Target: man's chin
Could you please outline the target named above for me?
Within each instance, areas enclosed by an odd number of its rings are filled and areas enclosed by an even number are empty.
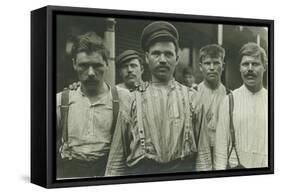
[[[97,84],[86,84],[84,85],[87,90],[89,91],[96,90],[97,86]]]
[[[136,79],[134,78],[130,78],[132,79],[128,79],[124,82],[129,85],[130,85],[135,83],[136,81]]]
[[[156,78],[161,81],[169,81],[170,78],[171,80],[171,76],[169,74],[165,73],[159,73],[155,75]]]
[[[135,87],[136,85],[136,81],[134,80],[129,80],[131,81],[127,81],[124,83],[127,87],[132,88],[130,87]]]

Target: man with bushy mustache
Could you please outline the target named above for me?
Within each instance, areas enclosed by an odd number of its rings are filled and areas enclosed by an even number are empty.
[[[145,27],[142,33],[141,40],[142,47],[145,52],[145,58],[153,78],[144,89],[133,92],[134,97],[130,113],[131,117],[131,121],[126,128],[116,128],[116,134],[113,138],[106,175],[110,176],[127,175],[137,175],[181,172],[194,171],[194,152],[196,152],[196,147],[193,128],[192,129],[191,96],[187,87],[178,83],[173,76],[176,67],[178,63],[179,37],[177,29],[171,23],[159,21],[151,23]]]
[[[240,69],[243,85],[239,88],[233,91],[233,99],[228,96],[222,101],[219,113],[219,118],[216,135],[215,156],[214,166],[216,170],[223,170],[227,168],[232,168],[236,167],[243,168],[259,168],[268,166],[268,95],[267,90],[263,86],[263,76],[267,68],[267,56],[265,50],[255,43],[248,43],[243,45],[240,51]],[[230,108],[232,103],[232,108]]]
[[[118,68],[119,74],[121,77],[123,82],[117,85],[117,87],[125,88],[126,89],[130,91],[132,91],[136,90],[139,86],[143,84],[142,75],[144,71],[144,63],[140,53],[134,50],[126,50],[121,53],[121,54],[117,56],[116,61],[116,67]]]

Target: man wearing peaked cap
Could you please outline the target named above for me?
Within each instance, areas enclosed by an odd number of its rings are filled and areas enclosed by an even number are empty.
[[[191,113],[191,94],[188,88],[174,80],[173,74],[178,63],[178,44],[179,36],[175,27],[171,24],[167,22],[153,22],[144,28],[141,39],[141,43],[142,47],[145,52],[145,60],[149,67],[152,78],[144,90],[138,90],[133,93],[134,97],[130,113],[131,117],[131,121],[126,129],[116,128],[116,135],[113,139],[113,148],[110,153],[106,173],[109,176],[114,176],[130,174],[151,174],[194,171],[194,152],[196,152],[196,147],[192,125]]]
[[[144,62],[139,52],[138,52],[134,50],[125,50],[117,57],[116,62],[116,66],[118,67],[120,76],[121,76],[123,82],[117,85],[117,87],[119,87],[127,89],[130,91],[134,91],[139,85],[143,83],[142,79],[142,75],[144,71],[144,66],[143,64]]]
[[[150,44],[151,44],[156,40],[160,38],[161,38],[164,40],[169,40],[173,42],[175,45],[177,49],[178,47],[179,35],[177,29],[171,24],[167,22],[161,21],[156,21],[158,22],[154,22],[146,26],[143,31],[141,37],[141,45],[143,50],[146,51],[147,51],[148,48]]]

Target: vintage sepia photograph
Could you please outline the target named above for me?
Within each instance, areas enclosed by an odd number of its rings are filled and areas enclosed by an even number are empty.
[[[82,12],[56,11],[52,16],[53,34],[53,75],[55,107],[52,113],[56,117],[52,136],[54,163],[53,167],[55,181],[96,180],[121,180],[126,181],[133,177],[139,182],[142,178],[155,176],[157,180],[177,179],[177,175],[186,175],[190,178],[221,176],[260,174],[273,172],[273,123],[270,99],[273,100],[273,84],[270,78],[273,68],[271,27],[271,21],[223,18],[212,18],[191,16],[151,15],[140,14],[133,12],[115,12],[106,11],[96,14],[95,10]]]

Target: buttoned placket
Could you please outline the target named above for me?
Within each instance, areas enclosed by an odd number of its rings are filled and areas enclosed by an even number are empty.
[[[89,116],[88,131],[88,135],[93,136],[94,134],[94,129],[95,131],[94,127],[93,122],[94,124],[94,113],[95,107],[94,109],[94,104],[90,104],[89,109]]]
[[[94,116],[95,110],[95,106],[98,104],[105,104],[101,102],[105,99],[103,98],[107,98],[107,95],[103,97],[96,102],[92,103],[90,101],[83,92],[79,89],[79,91],[83,98],[85,98],[86,102],[88,105],[89,111],[88,109],[89,113],[89,117],[88,122],[86,129],[88,137],[93,137],[95,133],[95,129],[96,130],[94,125],[95,121],[95,114]],[[109,91],[109,94],[111,94],[111,88]]]

